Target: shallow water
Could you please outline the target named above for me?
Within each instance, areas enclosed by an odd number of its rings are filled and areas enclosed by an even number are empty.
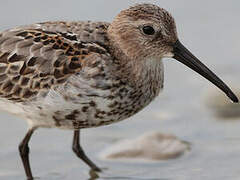
[[[89,179],[108,180],[200,180],[237,180],[240,176],[240,121],[236,120],[220,121],[206,104],[206,95],[213,86],[198,75],[174,60],[165,59],[165,88],[163,93],[149,106],[135,116],[125,121],[110,126],[83,130],[82,135],[82,144],[86,152],[99,166],[107,169],[96,178],[90,176],[88,167],[75,157],[71,151],[72,131],[41,129],[35,133],[30,144],[32,168],[34,175],[45,180],[57,180],[61,179],[68,180],[76,179],[85,180]],[[214,0],[210,1],[186,1],[173,0],[171,1],[158,1],[157,4],[167,9],[172,13],[176,20],[180,39],[198,57],[228,83],[233,85],[236,89],[240,88],[238,84],[240,63],[240,44],[239,39],[240,25],[239,21],[240,13],[240,2],[235,0],[223,1]],[[120,10],[127,7],[134,2],[155,2],[153,1],[129,1],[125,0],[117,1],[106,0],[96,1],[78,1],[70,0],[34,1],[26,0],[18,1],[10,0],[1,2],[0,11],[0,18],[1,30],[19,25],[49,20],[98,20],[111,21]],[[156,163],[124,162],[104,161],[99,159],[99,152],[121,139],[137,137],[145,132],[154,130],[164,133],[172,133],[181,139],[191,143],[191,151],[178,159],[162,161]],[[1,112],[0,135],[0,179],[9,180],[20,180],[25,176],[17,149],[18,144],[26,132],[26,124],[20,119]]]

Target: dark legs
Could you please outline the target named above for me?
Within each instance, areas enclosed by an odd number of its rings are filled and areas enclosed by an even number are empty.
[[[29,148],[28,143],[33,133],[36,128],[33,128],[29,130],[22,141],[19,146],[19,151],[22,161],[26,175],[28,180],[33,180],[29,159]],[[83,150],[80,145],[80,141],[79,137],[80,135],[80,131],[75,129],[74,134],[72,148],[75,154],[89,166],[92,170],[97,171],[101,171],[101,169],[96,166],[85,154]]]
[[[23,165],[24,165],[25,172],[28,180],[33,180],[33,178],[30,165],[29,160],[29,150],[28,143],[35,129],[33,128],[29,130],[22,141],[19,146],[19,150]]]
[[[85,154],[83,150],[80,145],[80,140],[79,138],[80,134],[80,130],[75,130],[74,133],[72,148],[75,154],[89,166],[92,170],[97,171],[101,171],[101,169],[96,166]]]

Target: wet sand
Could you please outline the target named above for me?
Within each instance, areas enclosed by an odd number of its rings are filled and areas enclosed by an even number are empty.
[[[149,106],[135,116],[125,121],[105,127],[82,130],[82,145],[87,153],[100,167],[107,168],[103,173],[99,174],[99,178],[90,177],[88,167],[74,156],[71,150],[72,132],[54,129],[39,129],[34,135],[30,144],[31,150],[30,158],[34,175],[44,180],[70,180],[74,179],[85,180],[89,179],[108,180],[120,179],[139,180],[227,180],[238,180],[240,175],[240,118],[233,121],[221,121],[206,104],[206,95],[212,85],[191,70],[172,59],[165,59],[165,88],[162,94]],[[232,0],[228,1],[182,1],[175,0],[171,1],[160,1],[156,4],[167,9],[172,13],[176,20],[180,38],[188,48],[226,82],[239,82],[240,69],[240,44],[239,39],[240,25],[239,21],[240,13],[240,2]],[[51,20],[98,20],[111,21],[120,10],[134,3],[126,0],[118,1],[107,0],[103,1],[70,1],[57,0],[37,2],[26,0],[24,1],[2,1],[0,8],[0,30],[20,25]],[[160,161],[156,163],[105,161],[100,159],[100,152],[104,149],[123,139],[138,137],[148,131],[155,131],[173,134],[180,139],[191,143],[191,151],[176,159]],[[20,119],[5,113],[0,113],[0,179],[9,180],[18,180],[26,177],[18,154],[18,144],[25,134],[27,127],[25,122]],[[240,85],[233,83],[234,87],[240,89]],[[137,2],[147,2],[145,1],[133,1]]]

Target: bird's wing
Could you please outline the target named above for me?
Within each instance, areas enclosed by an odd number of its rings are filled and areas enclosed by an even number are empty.
[[[63,83],[67,80],[68,77],[80,71],[85,62],[90,56],[98,54],[101,55],[107,54],[105,47],[107,47],[106,31],[108,24],[104,23],[78,22],[47,22],[11,29],[0,33],[0,97],[17,102],[21,102],[37,96],[42,91],[46,91],[53,87]]]

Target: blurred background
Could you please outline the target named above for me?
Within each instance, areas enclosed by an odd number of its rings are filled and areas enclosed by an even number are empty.
[[[39,129],[34,135],[30,143],[31,152],[30,156],[33,174],[45,180],[60,179],[68,180],[77,179],[83,180],[91,179],[102,179],[161,180],[237,180],[240,176],[240,106],[231,104],[227,98],[217,89],[207,81],[191,70],[172,59],[164,59],[165,71],[165,86],[164,90],[157,99],[141,112],[125,121],[105,127],[82,130],[82,145],[89,157],[101,167],[108,167],[105,171],[96,178],[89,176],[89,168],[71,152],[72,132],[54,129]],[[92,1],[78,0],[50,0],[35,1],[29,0],[10,0],[1,2],[0,11],[0,30],[11,28],[15,26],[47,21],[60,20],[72,21],[83,20],[104,21],[111,22],[120,10],[141,2],[153,3],[167,9],[175,18],[177,25],[180,40],[203,62],[228,84],[234,89],[240,97],[240,86],[239,82],[240,72],[240,43],[239,39],[240,29],[239,19],[240,15],[240,1],[230,0],[226,1],[212,0],[195,1],[185,0],[132,1],[124,0],[119,1],[105,0]],[[108,161],[101,159],[99,154],[105,149],[109,148],[115,143],[125,139],[138,137],[146,132],[156,131],[165,134],[171,134],[191,144],[191,150],[182,156],[175,159],[158,161],[154,163],[127,161]],[[0,116],[0,179],[9,180],[18,180],[26,177],[18,154],[18,145],[27,131],[27,124],[21,119],[2,112]]]

